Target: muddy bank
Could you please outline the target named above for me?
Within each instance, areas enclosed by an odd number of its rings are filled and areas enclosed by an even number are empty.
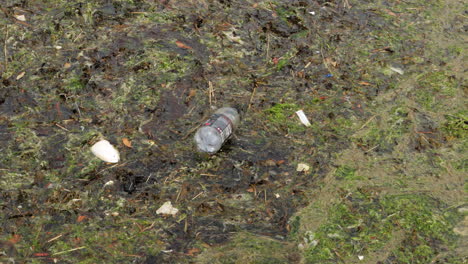
[[[446,260],[463,262],[453,228],[462,218],[466,165],[466,84],[463,73],[463,28],[457,1],[406,2],[340,1],[199,1],[105,1],[75,2],[47,1],[7,1],[1,8],[1,33],[0,146],[1,242],[4,260],[72,263],[78,259],[86,262],[187,263],[191,262],[266,263],[354,263],[362,255],[367,263],[442,263]],[[197,126],[217,108],[227,105],[238,106],[244,118],[235,135],[218,154],[211,156],[196,153],[192,138]],[[122,159],[117,165],[106,164],[89,153],[90,145],[104,137],[119,149]],[[159,216],[155,211],[168,200],[180,211],[174,216]],[[302,108],[313,124],[305,128],[294,113]],[[308,164],[310,170],[297,172],[298,163]],[[440,11],[456,15],[439,17]],[[385,241],[393,244],[385,249]]]

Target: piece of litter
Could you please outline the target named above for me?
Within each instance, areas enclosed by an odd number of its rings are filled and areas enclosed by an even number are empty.
[[[24,77],[25,73],[24,71],[20,73],[19,73],[16,78],[16,80],[19,80]]]
[[[301,172],[306,172],[310,170],[310,166],[304,163],[299,163],[297,167],[296,171]]]
[[[276,198],[280,198],[280,194],[276,193],[275,196]]]
[[[400,68],[390,66],[390,69],[395,72],[401,75],[405,74],[404,73],[404,71]]]
[[[364,258],[364,256],[359,255],[358,258],[359,260],[363,260]]]
[[[62,49],[62,46],[58,45],[54,47],[57,51],[58,50]]]
[[[298,110],[300,111],[296,111],[296,113],[298,116],[300,120],[304,125],[308,127],[312,125],[311,124],[308,119],[304,112],[302,111],[304,110]]]
[[[15,15],[14,17],[18,20],[24,22],[26,21],[26,19],[25,15]]]
[[[309,12],[309,14],[313,15],[317,14],[313,11]]]
[[[235,36],[234,32],[234,28],[231,28],[231,31],[223,31],[224,34],[230,41],[235,42],[242,45],[243,43],[244,45],[244,41],[239,37],[241,36]]]
[[[106,162],[114,163],[118,162],[120,158],[118,150],[113,147],[107,140],[101,140],[94,144],[91,148],[92,153],[97,157]]]
[[[114,181],[110,180],[111,181],[106,182],[103,187],[104,188],[108,186],[113,186],[114,185]]]
[[[158,214],[169,215],[173,215],[177,214],[178,210],[178,209],[172,206],[171,201],[167,201],[155,212]]]

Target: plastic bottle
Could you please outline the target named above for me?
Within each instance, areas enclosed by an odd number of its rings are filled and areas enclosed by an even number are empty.
[[[217,152],[228,138],[230,137],[233,131],[237,126],[240,121],[240,116],[238,112],[235,108],[229,107],[224,107],[217,110],[198,130],[194,138],[197,145],[199,151],[206,152],[210,154],[213,154]]]

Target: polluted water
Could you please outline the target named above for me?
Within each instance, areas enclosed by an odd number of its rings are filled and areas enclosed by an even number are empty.
[[[208,153],[213,154],[220,150],[221,147],[232,134],[234,129],[237,127],[240,121],[240,117],[239,113],[236,108],[230,107],[222,107],[216,111],[207,121],[203,123],[196,133],[194,138],[196,144],[199,151]]]

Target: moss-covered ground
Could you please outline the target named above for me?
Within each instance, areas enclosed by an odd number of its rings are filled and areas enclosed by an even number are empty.
[[[36,1],[2,0],[0,12],[0,263],[414,263],[467,263],[468,253],[467,157],[468,111],[466,105],[465,2],[457,0],[434,0],[380,1],[354,0],[321,1],[297,0],[260,1],[238,0],[142,1],[138,0],[90,1],[40,0]],[[192,137],[197,128],[217,107],[232,105],[242,110],[242,123],[220,152],[212,156],[196,153]],[[120,151],[121,162],[109,165],[93,156],[89,147],[99,139],[107,139]],[[168,200],[180,211],[175,216],[159,215],[156,210]],[[294,112],[302,109],[312,124],[304,127]],[[307,164],[309,169],[297,170],[298,164]]]

